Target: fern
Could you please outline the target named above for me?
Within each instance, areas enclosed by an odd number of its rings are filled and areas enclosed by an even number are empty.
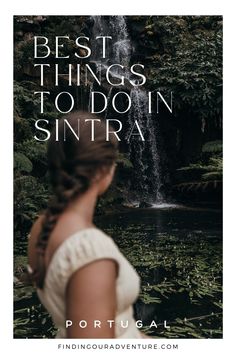
[[[121,153],[118,154],[117,163],[121,165],[122,165],[122,167],[129,169],[129,168],[133,168],[133,165],[131,161],[127,158],[125,154]]]
[[[213,171],[212,172],[208,172],[202,175],[202,179],[205,180],[212,180],[210,181],[217,180],[221,180],[222,178],[222,172],[218,171],[220,172]]]
[[[185,183],[181,183],[174,185],[174,188],[182,192],[194,191],[195,192],[199,191],[203,191],[207,189],[212,188],[214,189],[218,187],[219,186],[221,186],[222,182],[223,181],[219,180],[214,179],[214,180],[205,181],[189,182]]]
[[[202,148],[202,152],[205,153],[218,153],[222,152],[222,141],[220,140],[214,140],[216,141],[211,141],[204,144]]]

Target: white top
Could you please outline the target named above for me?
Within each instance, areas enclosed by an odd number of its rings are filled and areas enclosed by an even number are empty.
[[[43,290],[37,288],[37,292],[41,302],[51,315],[55,325],[59,329],[56,338],[66,338],[66,334],[65,321],[66,321],[65,296],[66,287],[71,276],[75,271],[87,264],[96,260],[107,258],[115,260],[119,266],[116,284],[117,310],[115,320],[115,338],[141,338],[141,332],[137,329],[133,315],[133,304],[138,296],[140,288],[140,279],[134,268],[122,254],[113,239],[97,228],[88,228],[77,232],[66,239],[57,249],[54,253],[47,270]],[[128,328],[125,328],[128,321]]]

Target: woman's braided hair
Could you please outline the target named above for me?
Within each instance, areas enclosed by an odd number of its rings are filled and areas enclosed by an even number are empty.
[[[112,133],[110,136],[110,140],[106,142],[106,127],[105,123],[101,118],[101,122],[95,122],[95,128],[94,141],[91,141],[91,123],[85,121],[88,119],[95,119],[95,116],[87,112],[77,111],[64,116],[59,120],[58,129],[54,129],[49,140],[47,152],[49,174],[54,195],[49,203],[44,215],[42,230],[38,238],[37,246],[38,262],[37,268],[31,276],[36,286],[42,289],[44,285],[44,280],[46,272],[44,257],[49,238],[56,224],[59,217],[71,201],[88,190],[94,177],[99,169],[106,167],[110,168],[115,161],[117,154],[117,141]],[[79,140],[76,139],[75,135],[68,125],[65,130],[65,119],[69,123],[74,132],[79,132]]]

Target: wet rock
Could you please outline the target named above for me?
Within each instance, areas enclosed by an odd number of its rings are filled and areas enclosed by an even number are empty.
[[[149,208],[153,205],[145,201],[141,201],[139,204],[139,208]]]

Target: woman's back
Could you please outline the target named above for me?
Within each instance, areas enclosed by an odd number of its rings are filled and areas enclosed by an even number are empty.
[[[101,335],[99,327],[113,326],[114,330],[114,336],[117,338],[141,338],[141,334],[136,327],[133,317],[133,310],[132,305],[138,296],[139,290],[139,277],[134,269],[119,250],[112,239],[100,230],[94,227],[79,230],[68,237],[57,247],[48,265],[43,290],[37,289],[38,296],[51,315],[55,324],[59,330],[56,337],[67,338],[66,326],[74,327],[75,332],[80,331],[82,337],[87,337],[87,331],[86,327],[92,327],[89,332],[89,338],[93,332],[93,337],[100,337]],[[94,308],[92,316],[89,320],[85,309],[83,318],[80,316],[81,324],[78,320],[75,324],[73,318],[67,316],[68,312],[66,308],[67,288],[70,280],[77,271],[81,269],[85,269],[87,265],[93,265],[94,269],[89,269],[93,272],[95,271],[96,275],[92,277],[93,281],[88,283],[88,291],[85,298],[90,298],[90,311],[94,301]],[[99,288],[103,287],[104,270],[103,265],[98,263],[105,260],[115,261],[117,268],[117,275],[115,283],[116,306],[114,318],[106,318],[106,316],[96,316],[96,310],[98,307],[97,298],[100,297],[95,295]],[[84,308],[84,303],[77,303],[77,307]],[[83,287],[90,281],[86,279]],[[108,300],[104,302],[109,306]],[[115,319],[116,325],[112,324]],[[84,325],[84,329],[79,327]],[[127,325],[129,327],[123,329]],[[108,292],[105,293],[109,296]]]

